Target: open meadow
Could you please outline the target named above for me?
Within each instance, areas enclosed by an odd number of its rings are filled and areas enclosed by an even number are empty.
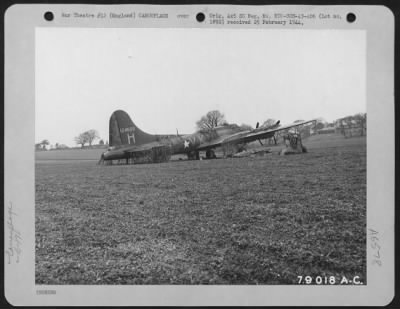
[[[317,135],[303,141],[309,153],[297,155],[280,156],[275,153],[283,147],[272,147],[272,153],[261,157],[190,161],[178,161],[158,164],[101,166],[96,164],[101,150],[94,151],[85,157],[84,149],[70,161],[66,152],[56,151],[56,159],[48,152],[38,153],[36,159],[36,284],[296,284],[299,276],[335,276],[338,280],[344,276],[350,279],[358,275],[362,282],[366,283],[366,140],[364,136],[346,139],[338,135]]]

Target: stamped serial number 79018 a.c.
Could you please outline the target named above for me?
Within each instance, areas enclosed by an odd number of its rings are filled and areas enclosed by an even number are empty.
[[[302,284],[309,285],[313,284],[320,285],[336,285],[334,284],[344,285],[348,284],[361,285],[364,283],[361,281],[359,276],[355,276],[351,278],[348,278],[344,276],[341,277],[343,278],[338,278],[334,276],[314,276],[316,277],[310,276],[297,276],[298,280],[297,284]]]

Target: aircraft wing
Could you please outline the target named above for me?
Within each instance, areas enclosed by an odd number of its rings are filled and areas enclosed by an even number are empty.
[[[259,139],[263,139],[271,137],[277,132],[300,126],[316,121],[316,119],[295,123],[279,127],[273,128],[259,128],[254,130],[248,131],[244,131],[228,136],[221,137],[209,142],[202,144],[196,149],[200,151],[204,150],[211,149],[222,146],[223,144],[230,143],[236,144],[243,143],[248,143]]]
[[[316,119],[312,119],[314,120],[310,120],[301,122],[293,123],[288,125],[282,126],[276,128],[264,130],[261,129],[260,131],[255,130],[246,136],[246,142],[254,141],[254,140],[266,138],[271,137],[277,132],[304,125],[316,121]],[[258,132],[253,132],[256,131]]]
[[[212,142],[207,142],[200,145],[198,145],[200,146],[196,149],[200,151],[205,150],[212,149],[221,146],[224,141],[227,137],[225,135],[224,137],[220,137],[211,141]]]

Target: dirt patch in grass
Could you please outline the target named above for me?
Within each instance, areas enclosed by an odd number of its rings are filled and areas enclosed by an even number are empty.
[[[41,163],[36,165],[36,284],[296,284],[298,275],[347,277],[360,276],[360,281],[366,282],[366,152],[365,139],[343,140],[341,145],[336,138],[333,146],[329,148],[329,141],[323,140],[327,147],[308,147],[310,153],[283,157],[274,154],[258,158],[252,158],[170,162],[160,164],[120,166],[97,166],[93,162]]]

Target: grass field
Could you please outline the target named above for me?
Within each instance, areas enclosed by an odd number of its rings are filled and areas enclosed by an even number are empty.
[[[98,149],[71,149],[61,150],[43,151],[39,151],[35,152],[36,160],[39,162],[48,161],[48,163],[55,162],[62,163],[59,161],[81,161],[96,160],[98,161],[101,155],[106,149],[96,148]]]
[[[37,156],[36,173],[36,284],[296,284],[298,276],[333,276],[337,278],[358,276],[366,283],[366,138],[345,139],[336,135],[312,137],[304,142],[310,152],[301,155],[279,156],[273,153],[263,157],[173,162],[145,165],[97,166],[98,155],[89,154],[81,160],[55,159]]]

